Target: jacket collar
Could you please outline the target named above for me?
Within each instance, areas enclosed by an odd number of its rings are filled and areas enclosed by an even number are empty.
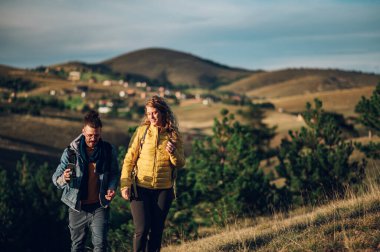
[[[71,147],[74,151],[79,152],[80,138],[81,138],[83,134],[80,134],[78,137],[73,140],[70,144]]]

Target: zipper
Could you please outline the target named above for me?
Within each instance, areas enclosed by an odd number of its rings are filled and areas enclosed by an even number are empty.
[[[100,205],[104,208],[108,207],[102,203],[101,191],[103,187],[104,176],[104,172],[103,175],[103,180],[102,178],[101,182],[98,174],[98,185],[99,183],[100,182],[99,188],[99,192],[98,196]]]
[[[79,209],[81,209],[80,193],[81,183],[82,185],[84,171],[80,169],[83,167],[83,159],[80,155],[79,151],[78,150],[74,151],[76,152],[77,165],[79,169],[81,180],[80,178],[80,183],[78,183],[78,171],[76,171],[77,176],[76,181],[76,185],[75,185],[78,192],[77,193],[76,197],[76,201],[75,205],[79,204]],[[76,166],[75,168],[77,168]]]
[[[156,185],[157,175],[157,170],[156,166],[157,160],[157,151],[158,143],[159,133],[159,129],[160,128],[156,127],[157,130],[156,131],[157,133],[155,141],[155,149],[154,147],[155,151],[154,158],[153,175],[154,177],[152,186],[154,187],[155,183]]]

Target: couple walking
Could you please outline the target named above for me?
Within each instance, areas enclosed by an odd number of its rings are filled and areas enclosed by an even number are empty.
[[[52,177],[54,183],[58,188],[63,189],[62,200],[69,208],[69,226],[72,242],[71,251],[84,251],[86,237],[89,229],[91,229],[94,251],[107,251],[107,236],[109,217],[109,205],[116,193],[117,186],[120,180],[121,193],[122,197],[130,202],[135,230],[133,242],[134,251],[159,251],[160,249],[165,220],[174,197],[173,185],[175,169],[184,166],[185,162],[182,139],[179,134],[177,122],[170,108],[162,97],[154,96],[145,103],[145,115],[141,124],[136,130],[129,144],[128,150],[123,163],[122,171],[120,176],[116,149],[110,144],[101,138],[102,123],[97,112],[91,110],[85,117],[82,132],[63,152],[60,163]]]

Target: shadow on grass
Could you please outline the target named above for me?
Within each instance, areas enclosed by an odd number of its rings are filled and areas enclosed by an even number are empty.
[[[255,239],[248,239],[243,242],[238,242],[225,245],[218,248],[217,251],[237,251],[244,250],[253,251],[265,245],[266,245],[272,241],[274,237],[274,234],[264,234],[266,235],[261,235]]]

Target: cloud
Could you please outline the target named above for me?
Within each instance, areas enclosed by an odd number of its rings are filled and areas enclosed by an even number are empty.
[[[318,54],[327,54],[378,53],[380,49],[380,14],[380,3],[373,1],[282,0],[263,1],[253,0],[210,0],[206,1],[164,0],[157,1],[147,0],[115,0],[111,1],[89,0],[76,1],[62,0],[5,0],[0,2],[0,63],[29,67],[34,65],[58,63],[62,60],[101,61],[122,53],[147,47],[165,47],[192,53],[221,63],[249,67],[258,65],[249,62],[264,62],[279,57],[297,56],[299,60]]]

